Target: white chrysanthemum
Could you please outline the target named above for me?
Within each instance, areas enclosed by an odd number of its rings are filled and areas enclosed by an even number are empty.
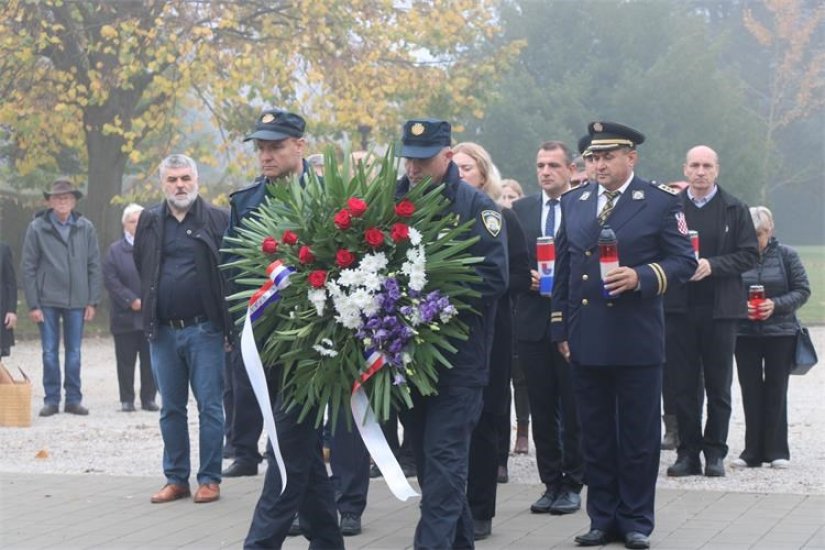
[[[424,270],[414,269],[409,276],[409,285],[411,289],[421,292],[425,287],[427,282],[427,278],[426,274]]]
[[[327,297],[325,289],[310,289],[308,292],[308,298],[315,308],[318,316],[322,316],[324,312]]]
[[[321,344],[313,345],[313,349],[323,356],[330,357],[334,357],[338,355],[338,351],[334,349],[333,342],[327,338],[321,340]]]
[[[368,308],[372,308],[375,302],[375,298],[373,294],[368,291],[364,288],[359,288],[351,293],[349,297],[355,305],[357,307],[362,311],[364,311]]]
[[[422,234],[416,229],[412,227],[409,227],[409,237],[410,243],[414,246],[418,246],[421,242],[422,238]]]
[[[342,270],[339,276],[338,281],[341,286],[348,287],[357,286],[360,282],[363,277],[359,271],[354,269],[346,269]]]
[[[363,273],[376,273],[386,268],[388,261],[386,255],[382,252],[375,252],[364,256],[360,263],[359,268]]]
[[[376,273],[370,273],[365,275],[361,283],[368,291],[376,292],[380,290],[384,281],[385,277]]]

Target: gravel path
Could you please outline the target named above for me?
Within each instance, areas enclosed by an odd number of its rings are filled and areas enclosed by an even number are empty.
[[[0,472],[91,474],[154,476],[162,483],[161,455],[162,447],[157,414],[148,412],[122,413],[119,409],[113,343],[110,338],[88,338],[83,345],[83,379],[84,404],[92,411],[86,418],[61,413],[48,419],[37,416],[43,397],[39,341],[25,341],[18,344],[4,363],[14,373],[20,365],[33,381],[33,425],[29,428],[0,428]],[[792,460],[789,470],[774,470],[768,467],[740,470],[729,468],[726,478],[707,478],[700,476],[679,479],[667,478],[664,471],[675,459],[675,452],[662,452],[659,487],[679,489],[810,494],[825,494],[825,365],[819,365],[803,377],[792,377],[789,392],[789,425]],[[744,441],[744,422],[738,385],[734,375],[733,408],[729,439],[730,451],[728,460],[739,455]],[[510,483],[538,483],[532,442],[529,455],[510,457]],[[193,464],[197,465],[197,413],[192,401],[190,418]],[[814,327],[812,335],[823,362],[825,362],[825,327]]]

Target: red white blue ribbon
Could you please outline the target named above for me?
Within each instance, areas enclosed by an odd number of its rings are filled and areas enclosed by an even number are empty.
[[[394,496],[403,502],[419,495],[409,483],[387,442],[382,430],[369,403],[369,399],[362,385],[385,365],[386,360],[384,355],[377,351],[369,350],[366,355],[366,368],[353,385],[350,404],[354,422],[368,451]]]
[[[296,271],[292,268],[284,265],[280,260],[276,260],[269,265],[266,270],[269,280],[250,298],[249,311],[253,322],[257,321],[268,306],[277,301],[280,297],[279,291],[287,287],[289,276]]]

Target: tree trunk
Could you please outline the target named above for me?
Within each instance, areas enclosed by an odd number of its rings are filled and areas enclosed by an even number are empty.
[[[87,125],[86,137],[88,160],[88,193],[79,208],[94,224],[98,232],[100,247],[102,251],[121,234],[121,207],[111,205],[112,198],[121,193],[123,176],[127,158],[121,149],[123,141],[119,136],[103,135],[98,125]]]

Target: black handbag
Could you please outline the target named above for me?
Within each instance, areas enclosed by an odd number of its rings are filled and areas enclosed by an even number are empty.
[[[794,363],[789,374],[796,375],[804,375],[816,364],[818,360],[816,352],[807,328],[800,326],[797,332],[794,360]]]

